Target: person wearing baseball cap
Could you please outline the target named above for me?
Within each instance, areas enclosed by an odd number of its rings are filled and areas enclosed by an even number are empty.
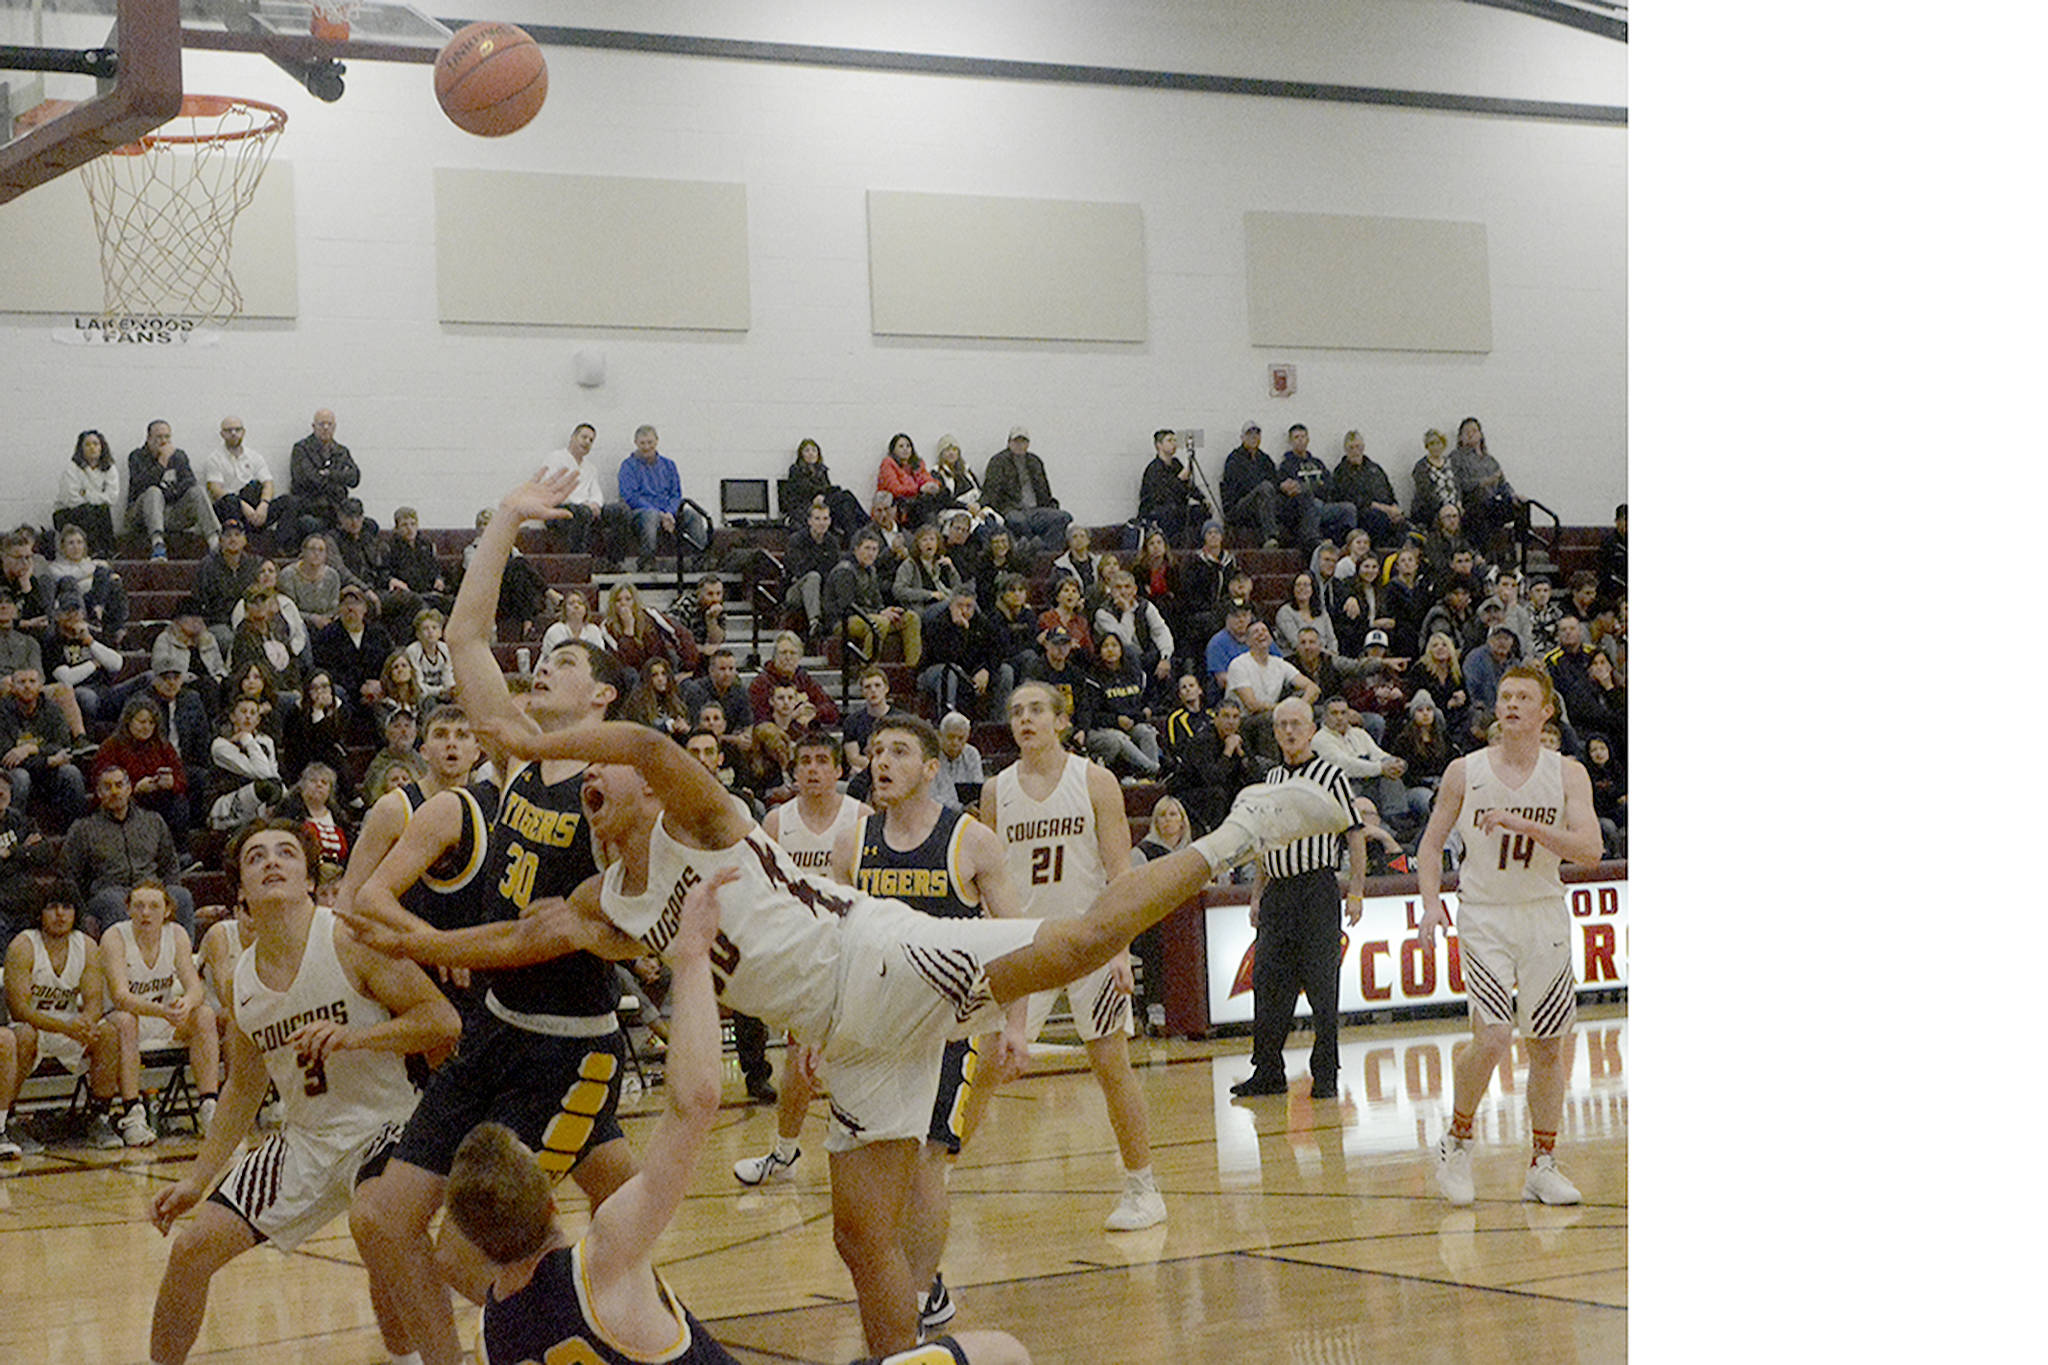
[[[1219,495],[1226,523],[1255,531],[1265,549],[1280,546],[1283,494],[1278,469],[1271,457],[1261,450],[1262,434],[1259,424],[1254,420],[1242,424],[1240,445],[1226,456]]]
[[[1481,606],[1482,617],[1491,616],[1483,643],[1469,652],[1462,663],[1467,693],[1473,706],[1483,708],[1490,713],[1494,706],[1500,681],[1506,670],[1521,660],[1521,646],[1515,631],[1499,618],[1500,605],[1489,597]]]
[[[989,458],[983,478],[983,503],[1003,516],[1018,551],[1034,555],[1049,546],[1062,546],[1073,514],[1062,510],[1051,490],[1042,458],[1029,450],[1030,432],[1022,424],[1011,427],[1006,447]]]

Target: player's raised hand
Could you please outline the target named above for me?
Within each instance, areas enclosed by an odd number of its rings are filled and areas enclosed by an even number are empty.
[[[500,512],[520,520],[556,520],[568,517],[570,513],[561,505],[575,489],[580,474],[572,468],[551,472],[544,469],[536,472],[533,478],[506,493],[499,504]]]
[[[526,716],[522,708],[506,714],[477,714],[472,716],[471,722],[477,738],[484,746],[500,748],[509,758],[530,759],[536,756],[533,750],[541,735],[534,723]]]
[[[718,933],[720,892],[726,885],[738,879],[739,871],[728,866],[692,889],[685,898],[676,933],[667,947],[665,955],[672,963],[681,964],[698,955],[708,955]]]

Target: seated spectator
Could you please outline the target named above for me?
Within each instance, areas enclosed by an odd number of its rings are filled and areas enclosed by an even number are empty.
[[[1603,856],[1609,858],[1626,858],[1627,786],[1625,769],[1605,733],[1595,731],[1587,734],[1585,740],[1585,763],[1591,783],[1594,807],[1603,835]]]
[[[240,417],[230,416],[221,418],[219,446],[207,457],[200,475],[218,521],[224,526],[231,519],[261,531],[271,524],[276,495],[274,476],[266,458],[245,445],[246,425]]]
[[[1457,444],[1449,460],[1458,480],[1460,500],[1470,521],[1470,531],[1485,558],[1503,562],[1520,559],[1516,546],[1526,515],[1526,499],[1517,493],[1505,477],[1499,462],[1489,453],[1480,422],[1476,417],[1467,417],[1460,425]]]
[[[372,804],[393,788],[408,782],[424,781],[429,775],[429,766],[416,747],[419,735],[418,717],[407,709],[396,709],[384,716],[382,733],[383,745],[372,757],[365,771],[363,785],[366,802]]]
[[[221,1081],[220,1035],[214,1011],[205,1000],[194,955],[190,929],[169,921],[170,902],[165,886],[147,879],[130,889],[125,920],[108,926],[98,946],[110,1006],[136,1019],[138,1054],[146,1055],[174,1048],[186,1048],[197,1099],[197,1126],[202,1138],[212,1123]]]
[[[858,649],[868,660],[879,660],[883,648],[893,639],[899,644],[903,662],[915,668],[922,658],[922,630],[918,615],[893,603],[877,568],[882,538],[868,527],[855,536],[852,553],[835,567],[827,581],[826,612],[835,626],[843,625],[848,643]]]
[[[656,655],[645,662],[638,685],[627,698],[621,711],[624,719],[661,731],[680,742],[691,728],[689,707],[676,680],[674,667],[666,658]]]
[[[224,652],[228,648],[233,630],[232,614],[250,587],[255,586],[261,560],[249,551],[246,530],[240,519],[223,520],[218,545],[200,562],[193,593],[207,622]]]
[[[1409,681],[1414,687],[1430,689],[1448,724],[1453,729],[1460,729],[1470,701],[1466,688],[1463,667],[1452,638],[1446,633],[1439,631],[1431,634],[1423,650],[1409,670]]]
[[[572,590],[562,595],[557,618],[542,635],[539,650],[544,655],[571,641],[580,641],[608,652],[614,649],[614,641],[602,625],[593,619],[590,599],[582,590]]]
[[[1063,510],[1052,493],[1041,456],[1029,450],[1029,431],[1020,425],[1011,428],[1006,447],[991,457],[985,468],[983,502],[1000,513],[1016,544],[1028,553],[1036,553],[1045,546],[1062,544],[1073,515]]]
[[[1307,552],[1322,538],[1322,510],[1313,491],[1298,479],[1284,478],[1270,456],[1261,451],[1261,430],[1256,422],[1247,422],[1241,430],[1241,444],[1226,456],[1220,494],[1225,522],[1256,533],[1265,548],[1278,548],[1283,529]]]
[[[333,410],[323,409],[314,412],[311,432],[293,446],[290,457],[291,489],[272,512],[273,540],[280,553],[290,553],[304,536],[325,532],[336,525],[340,505],[360,483],[360,471],[349,448],[334,439],[337,423]]]
[[[774,688],[785,683],[795,686],[811,705],[816,724],[836,729],[841,719],[839,709],[826,692],[802,666],[803,640],[793,632],[784,631],[776,636],[772,653],[749,685],[748,696],[750,707],[757,716],[767,712]]]
[[[938,523],[941,540],[939,549],[942,557],[950,560],[959,579],[972,588],[978,588],[985,556],[982,541],[976,537],[974,520],[964,508],[950,507],[940,513]]]
[[[1375,586],[1383,584],[1391,567],[1391,556],[1383,556],[1374,549],[1375,539],[1365,527],[1356,527],[1345,537],[1342,547],[1343,552],[1332,575],[1336,580],[1343,581],[1362,576]],[[1393,538],[1384,543],[1398,544],[1405,538]]]
[[[799,442],[794,459],[785,477],[781,496],[787,530],[794,536],[807,521],[810,508],[822,497],[830,515],[832,531],[843,541],[851,537],[867,519],[860,500],[856,495],[835,485],[818,442],[810,437]]]
[[[112,765],[100,771],[95,786],[96,808],[72,822],[64,837],[59,863],[66,877],[85,897],[85,925],[91,934],[126,918],[128,892],[135,886],[153,878],[167,888],[179,923],[190,933],[196,928],[194,904],[190,893],[181,885],[181,858],[173,835],[163,817],[134,803],[132,779],[126,770]]]
[[[1567,702],[1566,711],[1573,729],[1582,733],[1597,731],[1609,736],[1612,747],[1625,751],[1627,726],[1627,690],[1610,657],[1596,648],[1587,659],[1585,681],[1577,688],[1575,696]]]
[[[408,592],[417,602],[445,613],[452,604],[448,582],[432,542],[420,536],[419,513],[409,505],[395,508],[393,534],[386,551],[386,584],[393,596],[402,598]],[[399,621],[410,621],[419,609],[418,605],[406,604],[391,608]]]
[[[290,648],[289,631],[280,614],[282,606],[289,601],[259,583],[245,595],[241,615],[227,653],[228,675],[221,693],[230,699],[246,689],[246,674],[252,666],[263,674],[267,701],[281,707],[287,698],[296,696],[302,687],[301,657]],[[267,716],[266,725],[281,724],[281,715]]]
[[[961,585],[961,579],[954,565],[939,553],[940,534],[936,524],[928,522],[919,526],[912,537],[912,553],[897,568],[892,584],[892,600],[908,612],[921,615],[946,603]]]
[[[1459,575],[1445,580],[1440,587],[1440,600],[1425,613],[1417,637],[1425,641],[1434,633],[1443,633],[1462,648],[1468,648],[1478,640],[1467,641],[1467,636],[1479,636],[1484,629],[1475,607],[1478,595],[1470,577]]]
[[[938,511],[949,499],[915,450],[914,443],[906,433],[893,434],[879,467],[876,485],[878,492],[886,492],[895,500],[899,524],[918,528],[934,519]]]
[[[348,747],[350,724],[347,711],[336,696],[331,675],[324,670],[316,670],[307,680],[302,704],[286,717],[284,725],[284,774],[294,782],[309,763],[320,762],[342,774],[348,771]]]
[[[310,653],[316,665],[327,670],[334,680],[337,694],[361,722],[368,722],[381,696],[380,676],[385,659],[393,652],[391,638],[381,625],[369,622],[367,596],[359,586],[352,584],[341,590],[338,617],[313,637]]]
[[[1122,637],[1114,633],[1103,636],[1089,680],[1089,701],[1085,709],[1090,719],[1085,739],[1090,756],[1123,775],[1150,778],[1157,775],[1161,766],[1159,742],[1150,707],[1146,703],[1147,683],[1135,660],[1125,653]]]
[[[147,424],[145,443],[128,454],[127,522],[131,530],[139,526],[149,534],[151,559],[167,559],[166,530],[195,531],[204,537],[210,550],[217,544],[219,523],[185,452],[176,446],[169,423],[159,418]]]
[[[4,971],[5,996],[15,1027],[26,1026],[36,1031],[32,1053],[43,1060],[38,1070],[87,1075],[92,1102],[85,1134],[86,1146],[102,1149],[149,1145],[156,1140],[141,1096],[138,1033],[134,1016],[111,1008],[97,948],[78,925],[78,908],[71,892],[62,888],[43,903],[35,930],[19,935],[7,946]]]
[[[1074,641],[1065,629],[1056,626],[1043,634],[1042,652],[1029,657],[1018,681],[1036,681],[1045,683],[1061,694],[1071,726],[1065,738],[1067,745],[1079,752],[1084,746],[1086,733],[1092,728],[1091,696],[1087,665],[1078,660]]]
[[[36,533],[33,528],[22,525],[0,537],[0,595],[11,597],[17,607],[16,626],[26,633],[39,634],[49,626],[56,590],[55,577],[36,555]]]
[[[259,728],[261,714],[257,701],[244,696],[231,704],[223,731],[212,743],[213,802],[208,821],[214,830],[232,830],[267,813],[283,796],[282,778],[275,741]]]
[[[1356,656],[1362,649],[1364,637],[1371,631],[1392,632],[1397,623],[1383,602],[1384,589],[1377,571],[1378,558],[1362,531],[1354,531],[1349,542],[1350,550],[1335,566],[1328,586],[1335,602],[1331,614],[1336,630],[1335,639],[1324,641],[1339,653]]]
[[[1590,677],[1591,660],[1600,653],[1588,643],[1581,619],[1568,613],[1559,621],[1558,647],[1542,660],[1552,677],[1562,715],[1578,725],[1578,712],[1582,707],[1593,708],[1599,703],[1591,694],[1596,688]]]
[[[319,849],[319,861],[340,868],[346,867],[353,838],[352,826],[332,807],[338,780],[336,771],[326,764],[316,761],[305,766],[293,788],[278,805],[276,816],[302,823],[313,837]]]
[[[1437,520],[1424,532],[1412,533],[1410,539],[1418,545],[1422,555],[1424,573],[1439,586],[1450,577],[1460,575],[1476,577],[1480,561],[1477,547],[1463,534],[1463,512],[1457,504],[1447,503],[1438,509]],[[1457,559],[1461,554],[1467,557],[1461,564]]]
[[[1138,596],[1153,606],[1174,638],[1183,641],[1196,639],[1188,631],[1182,591],[1182,576],[1164,533],[1155,528],[1147,530],[1129,568]]]
[[[1227,584],[1241,572],[1241,567],[1233,554],[1223,547],[1225,528],[1221,521],[1212,520],[1203,526],[1201,547],[1182,566],[1181,599],[1185,631],[1176,631],[1192,642],[1208,640],[1223,624],[1224,609],[1228,601]]]
[[[280,572],[275,561],[266,559],[257,563],[252,591],[267,593],[271,620],[268,637],[282,642],[292,659],[302,666],[309,656],[311,637],[306,621],[294,600],[276,591]],[[243,599],[233,607],[230,618],[231,626],[238,631],[247,615],[249,595],[245,593]],[[232,638],[225,648],[232,650]]]
[[[982,755],[970,741],[972,727],[968,717],[957,711],[948,711],[938,726],[940,741],[940,769],[933,786],[942,803],[973,812],[978,804],[985,777]]]
[[[1331,762],[1352,779],[1354,791],[1372,802],[1382,821],[1395,830],[1404,841],[1417,837],[1430,816],[1433,795],[1423,787],[1408,788],[1402,781],[1408,765],[1382,748],[1358,721],[1358,715],[1343,696],[1332,696],[1324,708],[1323,723],[1312,740],[1313,753]]]
[[[1427,639],[1422,626],[1437,602],[1435,587],[1423,577],[1420,547],[1411,540],[1401,546],[1394,556],[1380,599],[1380,614],[1394,623],[1386,628],[1391,648],[1396,654],[1413,655]]]
[[[1028,599],[1029,585],[1021,575],[1006,572],[998,582],[994,607],[983,610],[982,614],[999,638],[997,658],[1009,664],[1015,677],[1021,677],[1027,660],[1039,652],[1037,615],[1030,610]]]
[[[842,732],[847,769],[849,773],[865,771],[867,760],[866,748],[876,724],[893,709],[887,673],[878,665],[870,664],[859,673],[857,683],[863,703],[845,715]]]
[[[1301,627],[1296,650],[1290,660],[1303,675],[1316,685],[1319,693],[1324,699],[1363,686],[1383,672],[1398,673],[1403,661],[1385,659],[1383,650],[1379,659],[1370,664],[1361,659],[1342,656],[1326,650],[1322,633],[1315,625]]]
[[[1446,503],[1457,505],[1460,501],[1457,475],[1449,460],[1449,440],[1439,431],[1431,428],[1424,436],[1425,455],[1411,469],[1412,498],[1409,513],[1411,535],[1417,530],[1432,527],[1437,523],[1439,510]]]
[[[1531,623],[1531,647],[1527,657],[1541,658],[1556,647],[1556,633],[1558,624],[1564,614],[1563,607],[1553,596],[1553,585],[1548,575],[1532,574],[1527,579],[1527,602]]]
[[[1394,728],[1387,745],[1388,751],[1407,765],[1402,779],[1410,786],[1425,787],[1433,793],[1451,759],[1458,755],[1443,715],[1437,708],[1431,693],[1427,688],[1420,688],[1410,697],[1406,710],[1406,720]]]
[[[272,687],[269,678],[259,663],[249,663],[231,673],[219,707],[211,709],[225,719],[227,709],[244,698],[257,704],[259,716],[258,729],[277,740],[282,738],[289,708],[285,706],[280,695]],[[208,752],[210,757],[212,736],[208,737]]]
[[[1628,599],[1623,596],[1611,611],[1603,611],[1595,619],[1589,634],[1589,642],[1600,652],[1606,655],[1614,665],[1618,675],[1625,675],[1627,668]]]
[[[598,435],[595,426],[581,422],[573,428],[565,448],[551,453],[542,464],[543,474],[575,470],[577,477],[575,486],[560,506],[570,515],[562,524],[571,554],[597,553],[601,560],[612,561],[614,544],[623,544],[623,538],[610,533],[624,529],[624,508],[614,507],[612,515],[607,516],[605,497],[596,464],[588,459]]]
[[[417,718],[426,718],[430,713],[425,694],[406,652],[395,650],[386,657],[379,679],[380,695],[376,705],[380,731],[382,719],[399,710],[410,711]]]
[[[14,804],[28,810],[31,799],[48,804],[64,822],[75,820],[86,810],[85,777],[72,759],[75,753],[88,747],[82,726],[74,731],[58,708],[46,698],[40,669],[31,665],[17,669],[8,679],[10,694],[0,701],[0,764],[13,788]]]
[[[727,728],[734,737],[743,736],[752,730],[756,723],[768,719],[765,715],[758,716],[753,712],[747,688],[740,680],[737,658],[732,648],[721,646],[710,654],[706,676],[691,683],[685,692],[694,710],[700,712],[707,703],[717,702]]]
[[[1042,646],[1049,632],[1057,629],[1065,632],[1085,663],[1094,656],[1095,645],[1084,603],[1084,590],[1078,579],[1063,575],[1055,580],[1054,606],[1039,615],[1039,641]]]
[[[1099,604],[1105,589],[1102,579],[1104,567],[1110,556],[1093,554],[1091,532],[1086,526],[1070,525],[1065,532],[1065,549],[1052,561],[1051,570],[1056,580],[1062,576],[1074,578],[1081,585],[1084,603],[1090,611]]]
[[[1568,600],[1561,604],[1562,614],[1576,616],[1583,626],[1594,620],[1599,614],[1599,584],[1596,576],[1592,570],[1577,570],[1568,579]]]
[[[713,704],[704,709],[716,723],[716,728],[701,726],[692,732],[684,744],[686,750],[716,776],[727,791],[746,799],[746,795],[738,789],[738,774],[733,758],[740,750],[736,744],[729,743],[725,735],[723,713]]]
[[[197,597],[187,596],[175,604],[168,624],[159,632],[152,645],[150,663],[151,671],[174,671],[185,675],[203,699],[210,697],[217,703],[229,670],[225,648],[208,627]]]
[[[1119,569],[1108,581],[1107,599],[1094,613],[1095,634],[1098,641],[1113,633],[1121,636],[1125,652],[1146,679],[1148,700],[1161,704],[1169,695],[1175,655],[1175,637],[1162,611],[1140,595],[1136,578],[1130,573]]]
[[[402,650],[418,680],[424,704],[431,707],[452,699],[455,686],[451,653],[444,642],[445,616],[437,609],[425,608],[416,615],[412,624],[414,639]]]
[[[786,733],[771,722],[764,721],[753,726],[750,744],[732,750],[730,754],[736,776],[735,791],[748,799],[757,816],[795,796],[793,743]]]
[[[56,862],[58,844],[45,838],[26,810],[13,802],[13,784],[0,781],[0,941],[10,940],[16,933],[32,928],[45,891],[36,879],[36,874]]]
[[[1176,700],[1178,704],[1167,716],[1162,733],[1162,775],[1170,777],[1177,768],[1185,763],[1190,743],[1196,735],[1212,728],[1213,719],[1206,703],[1207,693],[1200,676],[1193,672],[1185,672],[1176,680]]]
[[[1355,429],[1345,433],[1341,462],[1331,473],[1329,487],[1331,499],[1353,505],[1357,513],[1357,528],[1368,532],[1372,541],[1379,543],[1394,543],[1405,533],[1407,518],[1395,495],[1387,471],[1366,454],[1361,433]]]
[[[115,543],[113,508],[119,496],[119,469],[103,434],[94,428],[79,432],[71,459],[60,476],[52,523],[58,529],[74,524],[85,532],[93,554],[112,554]]]
[[[318,633],[338,616],[341,590],[352,579],[329,562],[330,548],[326,533],[308,534],[299,545],[299,557],[280,568],[276,590],[296,604],[310,632]]]
[[[1490,713],[1494,708],[1499,684],[1507,669],[1522,661],[1520,643],[1513,630],[1503,622],[1496,622],[1489,630],[1485,644],[1474,648],[1464,658],[1462,665],[1468,695],[1473,705]]]
[[[1323,640],[1336,640],[1336,626],[1322,603],[1317,600],[1317,581],[1312,573],[1304,571],[1297,574],[1292,583],[1290,602],[1281,606],[1276,615],[1274,629],[1281,651],[1290,657],[1298,652],[1300,634],[1305,627],[1315,629]]]
[[[1226,671],[1226,688],[1238,700],[1244,712],[1247,737],[1255,751],[1278,763],[1280,749],[1272,731],[1272,710],[1291,692],[1297,693],[1313,708],[1319,697],[1316,685],[1304,677],[1290,662],[1272,652],[1272,634],[1265,622],[1254,619],[1245,633],[1246,652],[1233,659]]]
[[[1533,614],[1522,598],[1520,575],[1511,567],[1503,566],[1496,571],[1491,597],[1500,605],[1499,620],[1513,631],[1519,644],[1519,657],[1529,659],[1539,657],[1534,650],[1535,631]]]
[[[675,535],[679,561],[694,560],[710,548],[712,527],[702,511],[684,497],[677,466],[659,451],[658,431],[651,424],[636,428],[633,453],[622,462],[618,474],[619,499],[632,516],[637,532],[637,556],[627,556],[622,563],[627,572],[636,572],[642,559],[652,559],[657,553],[659,536],[663,531]]]
[[[1255,757],[1242,732],[1243,708],[1235,698],[1226,696],[1214,706],[1211,727],[1196,732],[1167,784],[1168,792],[1181,800],[1197,830],[1213,829],[1229,811],[1231,801],[1243,787],[1261,779],[1266,767]]]
[[[96,635],[118,648],[122,643],[128,622],[128,605],[124,580],[106,562],[91,557],[85,532],[74,526],[62,526],[57,531],[57,558],[50,563],[50,571],[60,591],[66,582],[75,584],[85,603],[88,623]]]
[[[783,680],[770,689],[769,707],[765,714],[765,723],[776,729],[791,743],[791,756],[788,767],[793,774],[794,744],[812,732],[816,722],[816,708],[810,699],[793,683]]]
[[[944,506],[948,512],[964,512],[968,536],[978,545],[997,529],[1007,529],[1002,516],[987,504],[981,481],[964,461],[959,441],[950,434],[939,437],[931,474],[944,498]],[[971,577],[966,568],[956,562],[964,577]]]
[[[934,612],[924,630],[924,671],[918,675],[918,690],[931,698],[935,713],[944,716],[950,709],[991,720],[1003,717],[1016,681],[1016,669],[1004,661],[1004,634],[981,616],[972,585],[957,583],[941,612]]]
[[[21,667],[34,666],[40,672],[42,660],[41,639],[17,628],[20,607],[17,598],[0,592],[0,677],[9,676]]]
[[[52,680],[71,688],[82,717],[98,725],[112,718],[113,705],[107,698],[125,663],[120,652],[95,638],[87,617],[85,604],[74,583],[66,582],[56,597],[53,623],[43,638],[44,673]]]
[[[1341,538],[1357,525],[1358,513],[1355,505],[1336,496],[1331,490],[1330,472],[1326,464],[1309,449],[1309,434],[1305,424],[1295,423],[1288,429],[1289,451],[1282,459],[1278,469],[1283,495],[1289,482],[1295,483],[1314,501],[1317,513],[1317,523],[1313,531],[1306,524],[1302,529],[1310,542],[1324,538]]]
[[[148,675],[148,683],[134,695],[148,698],[160,711],[162,737],[178,754],[186,776],[188,802],[195,823],[199,811],[206,808],[205,784],[213,732],[206,708],[197,693],[188,687],[185,675],[175,670],[159,670]]]
[[[1015,554],[1013,537],[1006,528],[998,527],[989,533],[974,572],[978,601],[984,612],[994,612],[1004,577],[1014,576],[1028,583],[1030,576],[1030,565],[1027,559]]]
[[[1243,603],[1232,603],[1223,614],[1223,625],[1208,641],[1205,651],[1206,675],[1218,695],[1228,690],[1227,675],[1230,665],[1248,649],[1248,632],[1256,618],[1251,607]]]
[[[783,573],[785,586],[784,607],[788,610],[799,610],[804,614],[806,631],[812,642],[820,641],[829,631],[824,605],[824,583],[844,552],[841,537],[834,531],[832,515],[826,502],[821,497],[810,506],[801,528],[793,530],[787,543]]]
[[[393,619],[408,619],[421,605],[402,581],[394,580],[389,570],[389,553],[376,520],[367,517],[361,500],[351,495],[339,505],[336,525],[327,535],[330,559],[346,581],[359,581],[379,606],[395,597],[400,601],[393,611]]]
[[[1360,721],[1377,742],[1382,742],[1389,727],[1404,711],[1412,687],[1417,684],[1407,676],[1405,660],[1389,659],[1382,632],[1370,632],[1367,638],[1363,655],[1359,661],[1363,677],[1363,686],[1353,682],[1352,691],[1357,694],[1352,705],[1360,714]]]
[[[128,700],[110,737],[103,743],[93,761],[92,780],[96,791],[100,777],[108,768],[119,767],[130,777],[131,797],[133,803],[162,817],[181,848],[192,827],[188,777],[181,754],[164,736],[163,713],[150,693],[146,691]]]
[[[1206,497],[1193,483],[1192,468],[1178,460],[1179,437],[1172,429],[1162,428],[1153,433],[1155,458],[1148,463],[1140,482],[1137,519],[1159,530],[1171,543],[1192,544],[1197,529],[1213,515]]]

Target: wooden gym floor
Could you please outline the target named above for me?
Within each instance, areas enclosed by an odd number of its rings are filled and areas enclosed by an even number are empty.
[[[1306,1032],[1295,1034],[1294,1094],[1233,1104],[1226,1087],[1246,1073],[1247,1040],[1133,1042],[1169,1222],[1147,1232],[1110,1234],[1100,1228],[1120,1189],[1120,1168],[1100,1097],[1078,1048],[1042,1047],[1034,1074],[1005,1088],[952,1176],[952,1232],[942,1271],[960,1307],[955,1328],[1000,1327],[1019,1335],[1040,1362],[1202,1363],[1625,1359],[1628,1327],[1627,1018],[1625,1006],[1582,1009],[1560,1144],[1560,1163],[1585,1194],[1582,1206],[1553,1209],[1518,1201],[1529,1133],[1517,1074],[1498,1076],[1479,1117],[1478,1204],[1454,1211],[1437,1197],[1426,1156],[1448,1118],[1451,1057],[1465,1030],[1449,1019],[1344,1030],[1340,1099],[1306,1098]],[[149,1316],[167,1245],[142,1218],[147,1198],[184,1169],[195,1144],[181,1134],[134,1153],[59,1150],[0,1169],[0,1361],[143,1362]],[[820,1103],[808,1124],[793,1180],[747,1191],[731,1178],[732,1161],[765,1150],[773,1136],[773,1111],[732,1105],[722,1114],[659,1259],[667,1279],[742,1362],[844,1362],[861,1353],[849,1282],[832,1249]],[[193,1360],[238,1365],[367,1365],[384,1360],[353,1244],[340,1220],[289,1259],[259,1247],[221,1272]],[[582,1200],[565,1184],[572,1228],[584,1221]],[[457,1313],[465,1341],[474,1333],[474,1310]]]

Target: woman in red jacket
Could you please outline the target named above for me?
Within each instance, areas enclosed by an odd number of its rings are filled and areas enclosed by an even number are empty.
[[[912,530],[933,519],[948,500],[945,491],[916,452],[913,441],[907,434],[899,432],[892,436],[878,472],[877,488],[895,498],[899,514],[899,524]]]
[[[118,765],[130,775],[135,803],[162,816],[181,846],[191,827],[187,774],[176,748],[163,737],[162,712],[146,694],[132,697],[122,711],[113,733],[101,746],[94,760],[91,776],[95,787],[101,772]]]

